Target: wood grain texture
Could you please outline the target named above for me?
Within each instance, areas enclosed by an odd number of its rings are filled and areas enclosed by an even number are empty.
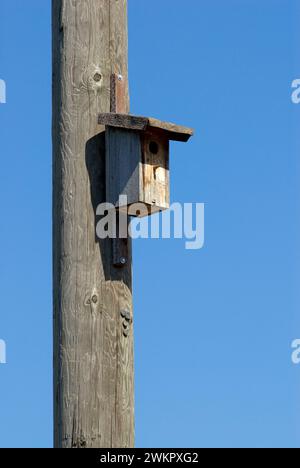
[[[102,125],[123,128],[131,130],[142,131],[150,130],[152,129],[161,130],[169,140],[187,142],[194,133],[193,129],[167,122],[164,122],[150,117],[146,117],[113,113],[101,113],[98,117],[98,123]]]
[[[87,448],[134,447],[133,326],[124,333],[124,311],[132,317],[131,248],[129,244],[130,259],[122,270],[112,267],[112,240],[99,241],[96,236],[96,207],[105,200],[105,143],[104,128],[96,124],[99,112],[110,112],[110,79],[112,73],[122,74],[128,84],[127,59],[127,0],[52,0],[53,54],[53,290],[54,312],[54,405],[55,447],[70,448]],[[126,94],[127,112],[129,112],[128,88]]]
[[[106,196],[108,202],[119,207],[119,199],[120,195],[126,195],[128,204],[139,202],[139,175],[142,152],[141,147],[140,135],[136,132],[132,132],[122,129],[111,127],[107,127],[106,134]]]

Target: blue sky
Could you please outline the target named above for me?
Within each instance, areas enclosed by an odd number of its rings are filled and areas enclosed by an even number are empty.
[[[136,370],[136,442],[139,447],[300,447],[300,368],[291,363],[291,341],[300,337],[299,298],[300,263],[299,254],[300,217],[299,202],[299,140],[300,106],[291,103],[291,82],[300,76],[299,38],[300,0],[150,0],[129,0],[130,87],[132,112],[194,126],[196,134],[189,144],[172,144],[171,173],[171,201],[205,203],[205,247],[198,251],[186,251],[182,240],[136,240],[134,244],[135,366]],[[50,0],[0,0],[0,78],[7,82],[7,104],[0,106],[0,149],[2,168],[0,172],[1,252],[0,273],[1,289],[0,337],[7,343],[7,365],[0,365],[0,447],[50,447],[52,443],[52,330],[51,275],[51,40]]]

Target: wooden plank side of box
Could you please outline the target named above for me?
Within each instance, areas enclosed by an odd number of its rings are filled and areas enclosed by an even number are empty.
[[[106,194],[107,202],[118,206],[120,195],[127,195],[127,204],[135,203],[139,201],[139,170],[142,151],[141,149],[140,134],[123,129],[110,127],[106,130]]]

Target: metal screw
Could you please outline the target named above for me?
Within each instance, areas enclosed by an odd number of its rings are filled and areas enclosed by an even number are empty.
[[[123,79],[123,77],[120,73],[118,76],[118,81],[122,81]]]
[[[120,264],[125,265],[127,262],[125,257],[121,257],[120,260]]]
[[[95,294],[92,298],[92,301],[95,305],[98,301],[98,298]]]
[[[94,81],[96,82],[100,82],[102,78],[102,75],[98,72],[96,72],[94,76]]]

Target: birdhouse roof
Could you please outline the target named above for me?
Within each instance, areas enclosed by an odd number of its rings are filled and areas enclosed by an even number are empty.
[[[165,122],[149,117],[136,116],[132,115],[112,113],[103,113],[99,115],[98,123],[102,125],[144,132],[150,130],[155,130],[163,132],[166,137],[170,140],[187,142],[194,133],[194,130],[190,128],[173,124],[174,123]]]

